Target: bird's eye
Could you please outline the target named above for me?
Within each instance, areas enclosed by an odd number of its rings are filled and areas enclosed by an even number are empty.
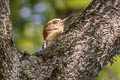
[[[53,21],[53,24],[57,24],[59,21],[60,20],[57,20]]]

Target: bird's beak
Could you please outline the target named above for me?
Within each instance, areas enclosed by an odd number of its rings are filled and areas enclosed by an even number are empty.
[[[64,19],[63,20],[63,24],[64,24],[72,18],[74,16],[70,16]]]

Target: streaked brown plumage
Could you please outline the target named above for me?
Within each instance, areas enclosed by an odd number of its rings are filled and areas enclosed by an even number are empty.
[[[43,48],[45,48],[50,45],[55,38],[60,34],[63,32],[64,28],[63,20],[61,19],[53,19],[49,21],[45,26],[43,30],[43,37],[44,41]]]

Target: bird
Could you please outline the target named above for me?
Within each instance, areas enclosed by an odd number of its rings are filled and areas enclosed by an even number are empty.
[[[51,44],[55,39],[57,36],[64,32],[64,20],[58,18],[54,19],[53,19],[49,21],[48,22],[44,27],[43,32],[43,41],[44,39],[42,49],[46,48],[47,47],[50,45],[51,45]]]

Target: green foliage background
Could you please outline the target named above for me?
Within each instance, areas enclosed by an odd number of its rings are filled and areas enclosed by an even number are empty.
[[[55,18],[64,18],[68,16],[68,15],[74,11],[78,10],[78,9],[82,11],[83,10],[85,9],[92,0],[10,0],[10,6],[11,10],[14,29],[14,36],[17,48],[19,49],[17,50],[26,50],[32,53],[36,51],[39,51],[41,48],[42,42],[43,44],[42,31],[44,26],[47,21],[52,19]],[[96,80],[120,80],[120,57],[116,57],[118,58],[114,58],[118,61],[115,61],[113,65],[111,67],[109,64],[106,66],[105,67],[95,79]]]

